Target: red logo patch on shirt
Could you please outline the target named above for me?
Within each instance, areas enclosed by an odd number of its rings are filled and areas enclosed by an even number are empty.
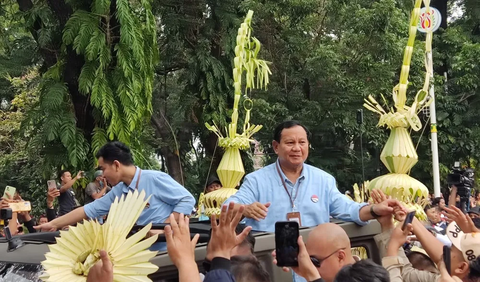
[[[311,200],[313,203],[317,203],[319,200],[319,199],[317,195],[312,195]]]

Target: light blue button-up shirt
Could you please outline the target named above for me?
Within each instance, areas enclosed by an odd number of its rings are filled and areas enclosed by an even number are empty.
[[[88,218],[96,218],[104,215],[108,213],[111,205],[116,197],[120,198],[124,194],[136,189],[140,171],[141,171],[140,180],[138,184],[138,188],[139,192],[145,189],[146,197],[151,196],[148,204],[143,211],[137,221],[137,225],[146,225],[150,223],[156,224],[165,222],[172,212],[182,213],[189,216],[193,210],[195,204],[195,200],[192,194],[167,174],[159,171],[145,170],[141,170],[136,166],[136,171],[133,179],[128,187],[123,181],[113,187],[111,191],[101,198],[84,206],[85,212]],[[152,250],[164,250],[166,245],[164,244],[154,244]]]
[[[285,190],[280,177],[277,171],[276,162],[261,169],[247,175],[238,192],[225,201],[224,205],[233,202],[247,205],[256,202],[264,204],[270,202],[271,204],[265,219],[258,221],[249,218],[245,219],[245,224],[252,227],[253,230],[259,231],[274,232],[275,228],[275,221],[287,221],[287,213],[294,211],[300,212],[302,227],[312,227],[324,223],[328,223],[331,216],[338,219],[355,222],[361,225],[368,224],[360,219],[359,214],[360,209],[367,203],[357,203],[351,200],[339,192],[334,177],[322,170],[304,163],[301,175],[294,184],[286,177],[280,168],[281,175],[284,179],[288,190],[293,199],[298,191],[295,201],[295,208],[292,208],[290,197]]]

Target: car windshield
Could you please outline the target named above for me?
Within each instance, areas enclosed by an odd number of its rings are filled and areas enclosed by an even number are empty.
[[[19,282],[31,282],[29,281],[37,282],[41,281],[39,277],[43,269],[41,265],[29,264],[14,263],[10,263],[0,262],[0,282],[14,281]]]

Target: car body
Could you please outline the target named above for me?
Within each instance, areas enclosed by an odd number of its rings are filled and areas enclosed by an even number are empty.
[[[58,232],[52,233],[37,233],[17,236],[26,244],[12,252],[8,252],[8,243],[4,238],[0,239],[0,277],[7,281],[13,281],[12,277],[21,282],[28,281],[41,281],[37,278],[42,270],[40,263],[45,259],[45,253],[48,252],[48,244],[55,243],[55,236],[59,236]],[[360,247],[365,249],[368,257],[379,264],[381,259],[373,237],[381,231],[380,225],[375,220],[365,226],[361,226],[350,222],[334,221],[343,228],[349,236],[351,241],[352,247]],[[259,232],[254,234],[256,239],[255,254],[267,271],[270,273],[272,281],[281,282],[288,282],[292,281],[292,274],[284,272],[279,268],[272,264],[272,258],[271,254],[275,247],[275,235],[271,233]],[[178,281],[178,272],[166,252],[161,252],[150,261],[159,267],[158,271],[149,277],[154,281]],[[206,254],[206,247],[209,237],[210,227],[208,222],[191,223],[191,228],[192,236],[196,233],[200,233],[201,237],[200,241],[197,245],[195,252],[196,260],[200,270]],[[301,228],[300,233],[305,239],[313,228]],[[24,280],[20,280],[19,276],[23,277]],[[160,240],[164,240],[163,236]],[[6,280],[8,278],[12,280]]]

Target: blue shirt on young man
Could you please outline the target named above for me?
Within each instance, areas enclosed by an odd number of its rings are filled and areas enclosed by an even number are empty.
[[[130,191],[134,191],[138,187],[139,192],[145,190],[146,196],[151,196],[150,200],[137,221],[137,225],[146,225],[150,223],[164,223],[169,217],[172,212],[182,213],[189,216],[193,210],[195,204],[195,200],[192,194],[167,174],[159,171],[145,170],[141,170],[136,166],[136,171],[133,179],[129,186],[122,182],[113,187],[111,191],[101,198],[84,206],[85,212],[88,218],[97,218],[108,213],[111,205],[114,201],[115,197],[119,198]],[[157,243],[152,246],[151,250],[166,250],[166,243]]]
[[[362,225],[368,224],[360,219],[359,214],[360,208],[368,204],[364,203],[356,203],[340,193],[336,185],[335,178],[322,170],[304,163],[301,174],[296,183],[292,183],[285,175],[280,168],[280,173],[293,200],[298,192],[298,194],[294,202],[295,207],[292,208],[291,200],[284,187],[281,179],[277,171],[277,163],[273,163],[261,169],[247,175],[238,192],[225,201],[224,205],[233,202],[247,205],[256,202],[264,204],[271,202],[266,218],[259,221],[249,218],[245,219],[245,224],[252,227],[253,230],[259,231],[274,232],[275,228],[275,221],[287,221],[287,213],[294,211],[300,213],[302,226],[305,227],[310,227],[329,222],[330,216],[347,221],[352,221]]]

